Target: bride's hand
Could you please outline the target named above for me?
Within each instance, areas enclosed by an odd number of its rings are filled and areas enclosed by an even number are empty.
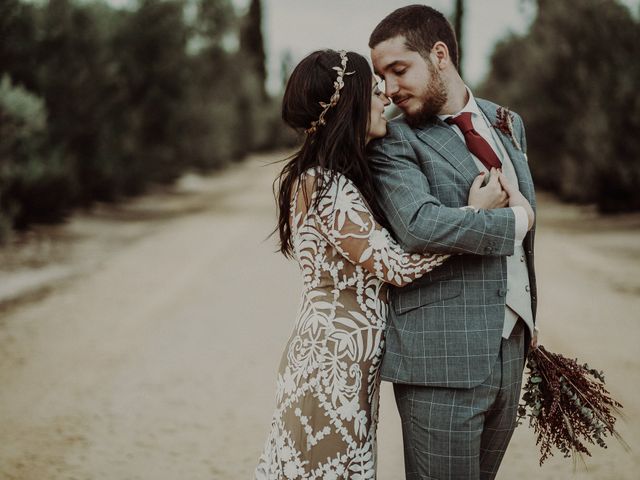
[[[482,173],[478,175],[472,184],[469,192],[468,205],[480,209],[505,208],[509,203],[509,198],[508,194],[503,187],[499,179],[498,171],[492,167],[490,174],[490,178],[486,185],[481,186],[487,174]]]

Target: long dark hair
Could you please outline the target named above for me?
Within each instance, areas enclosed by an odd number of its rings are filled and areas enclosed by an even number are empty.
[[[315,175],[313,189],[317,194],[314,205],[310,205],[306,193],[306,188],[302,188],[307,208],[315,207],[339,172],[354,183],[364,198],[377,221],[386,226],[386,220],[376,199],[373,178],[365,153],[370,112],[373,76],[367,60],[357,53],[348,52],[346,71],[355,73],[344,76],[344,86],[340,91],[340,97],[336,105],[329,109],[324,118],[326,124],[318,127],[315,132],[307,134],[300,149],[290,157],[274,184],[274,191],[278,208],[278,229],[280,240],[280,250],[287,258],[292,255],[291,227],[290,223],[292,188],[299,181],[304,181],[305,172],[312,167],[321,167],[329,172],[329,178],[326,182],[323,175]],[[293,71],[286,86],[282,107],[282,117],[286,124],[299,131],[307,130],[319,117],[323,109],[319,102],[328,102],[335,91],[334,84],[338,75],[334,68],[341,65],[340,53],[332,50],[320,50],[312,53],[302,60]]]

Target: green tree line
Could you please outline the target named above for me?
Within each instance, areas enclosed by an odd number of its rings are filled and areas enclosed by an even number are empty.
[[[238,15],[229,0],[139,0],[132,8],[118,9],[99,1],[51,0],[43,3],[3,0],[0,4],[0,239],[14,228],[23,228],[34,222],[60,222],[73,208],[90,206],[94,201],[113,201],[143,192],[150,184],[171,182],[187,169],[207,171],[242,158],[250,151],[272,148],[290,141],[279,120],[279,103],[265,92],[265,58],[262,40],[260,0],[253,0],[246,15]]]
[[[537,0],[537,15],[528,33],[520,36],[511,36],[498,45],[492,57],[490,75],[481,89],[483,94],[519,112],[526,121],[530,166],[537,185],[557,193],[564,200],[597,204],[602,212],[640,210],[640,96],[638,90],[640,81],[640,23],[625,6],[613,0]]]

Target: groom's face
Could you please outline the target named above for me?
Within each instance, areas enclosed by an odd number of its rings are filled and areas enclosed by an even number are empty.
[[[396,36],[377,45],[370,51],[375,72],[385,81],[385,94],[404,112],[406,120],[411,124],[419,124],[430,117],[440,112],[447,100],[447,90],[439,72],[430,60],[425,60],[418,52],[407,49],[404,36]]]

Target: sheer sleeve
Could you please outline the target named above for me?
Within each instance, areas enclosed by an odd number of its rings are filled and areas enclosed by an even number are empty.
[[[360,266],[385,282],[398,286],[403,286],[419,278],[443,263],[451,255],[441,254],[411,254],[403,250],[386,229],[378,224],[355,185],[344,176],[338,175],[329,187],[327,192],[320,201],[316,213],[320,232],[336,250],[350,262]]]

